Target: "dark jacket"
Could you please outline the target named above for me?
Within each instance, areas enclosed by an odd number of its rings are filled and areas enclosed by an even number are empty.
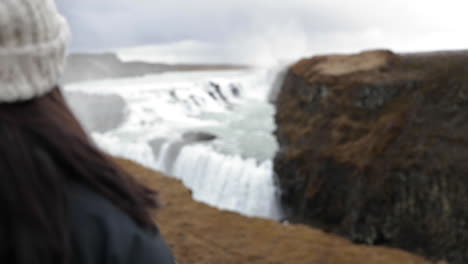
[[[164,241],[156,226],[151,230],[146,230],[140,227],[135,221],[105,198],[83,186],[76,184],[70,184],[70,189],[67,193],[69,212],[72,230],[72,245],[74,253],[74,263],[79,264],[170,264],[175,263],[172,256],[171,251]]]

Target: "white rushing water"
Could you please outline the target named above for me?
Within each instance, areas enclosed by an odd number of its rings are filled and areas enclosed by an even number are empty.
[[[277,149],[277,144],[272,134],[274,127],[273,117],[275,108],[266,101],[272,81],[270,72],[263,70],[169,73],[136,78],[78,83],[66,87],[67,96],[72,101],[76,94],[121,96],[127,104],[123,110],[110,103],[117,100],[107,100],[107,105],[86,105],[85,110],[76,99],[71,105],[79,115],[86,116],[81,122],[101,123],[113,113],[123,115],[123,122],[116,127],[103,131],[90,131],[97,144],[111,154],[127,158],[182,180],[185,185],[192,190],[194,199],[224,209],[235,211],[250,216],[280,219],[282,215],[279,205],[277,189],[275,185],[272,166],[272,159]],[[99,113],[107,111],[112,113],[95,114],[96,106],[100,109]],[[90,116],[94,116],[96,120],[90,120]]]

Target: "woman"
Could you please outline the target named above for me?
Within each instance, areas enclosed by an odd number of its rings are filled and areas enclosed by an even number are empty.
[[[57,84],[63,69],[69,30],[64,19],[58,14],[53,0],[0,0],[0,208],[2,215],[0,219],[0,262],[14,264],[62,264],[66,263],[89,264],[139,264],[174,263],[171,253],[162,238],[151,217],[150,211],[157,207],[155,192],[139,184],[116,165],[91,143],[84,131],[66,105]]]

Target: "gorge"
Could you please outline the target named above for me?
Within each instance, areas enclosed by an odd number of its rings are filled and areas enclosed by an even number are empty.
[[[203,262],[183,252],[196,243],[206,250],[219,251],[214,240],[208,246],[195,237],[188,245],[182,232],[189,228],[205,230],[207,236],[197,232],[197,236],[220,239],[225,246],[240,249],[222,253],[224,257],[236,256],[251,263],[322,263],[417,263],[409,259],[371,258],[372,254],[388,256],[378,248],[353,245],[351,255],[360,257],[349,262],[333,245],[345,246],[333,233],[357,243],[399,248],[436,260],[445,260],[457,264],[467,263],[466,246],[468,240],[467,179],[468,168],[464,159],[467,155],[468,109],[468,52],[449,52],[418,54],[397,54],[383,50],[350,55],[318,56],[300,61],[288,68],[271,70],[245,69],[230,69],[226,71],[173,72],[113,79],[88,81],[68,84],[65,89],[69,102],[98,145],[112,155],[127,158],[182,181],[191,191],[182,190],[182,200],[177,196],[170,196],[166,202],[171,209],[163,222],[178,253],[190,259],[189,263],[219,263],[221,256]],[[145,180],[162,187],[162,196],[171,189],[173,179],[167,180],[127,161],[119,161],[124,167],[149,176]],[[268,249],[274,248],[275,236],[290,239],[277,245],[288,258],[266,257]],[[253,247],[251,252],[239,244],[245,243],[265,243],[263,248]],[[239,212],[246,216],[280,220],[284,223],[241,216],[218,209]],[[218,208],[199,209],[206,206],[198,203],[186,202],[190,197]],[[190,215],[190,220],[183,218],[172,225],[171,217]],[[288,252],[288,242],[302,248]],[[229,228],[244,230],[237,235],[230,233]],[[320,252],[306,254],[306,247]],[[250,234],[261,234],[258,239]]]

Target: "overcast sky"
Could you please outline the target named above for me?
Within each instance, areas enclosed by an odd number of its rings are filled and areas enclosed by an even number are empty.
[[[388,48],[398,51],[419,51],[445,49],[463,49],[468,47],[468,32],[465,27],[468,23],[468,2],[460,0],[331,0],[78,0],[57,0],[60,10],[69,19],[73,33],[72,51],[95,51],[112,50],[136,46],[146,46],[147,51],[154,50],[152,60],[177,61],[183,57],[187,61],[207,60],[207,62],[238,62],[269,63],[280,60],[331,52],[351,52],[374,48]],[[128,58],[141,56],[141,49],[125,49]]]

